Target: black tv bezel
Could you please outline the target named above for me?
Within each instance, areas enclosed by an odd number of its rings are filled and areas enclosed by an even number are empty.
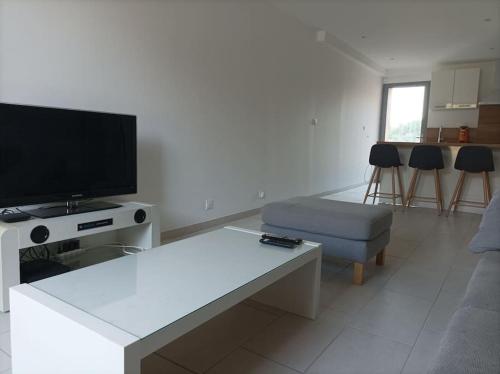
[[[5,105],[30,108],[50,109],[99,114],[107,114],[116,115],[133,118],[134,121],[132,134],[133,138],[132,153],[133,151],[133,170],[132,170],[135,182],[134,185],[109,189],[102,189],[90,191],[74,191],[70,193],[60,194],[56,193],[48,195],[40,195],[17,198],[0,198],[0,208],[18,207],[32,205],[40,205],[50,203],[74,201],[123,195],[137,194],[137,116],[135,115],[100,111],[92,111],[77,109],[31,105],[19,104],[0,102],[0,106]]]

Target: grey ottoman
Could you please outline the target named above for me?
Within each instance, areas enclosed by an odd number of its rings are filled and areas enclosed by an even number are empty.
[[[354,261],[354,271],[353,284],[363,284],[364,264],[376,255],[376,265],[384,265],[384,250],[390,239],[390,230],[392,222],[392,210],[386,207],[374,206],[309,197],[298,197],[284,201],[276,202],[265,205],[262,210],[262,231],[274,234],[289,236],[322,243],[324,254]]]

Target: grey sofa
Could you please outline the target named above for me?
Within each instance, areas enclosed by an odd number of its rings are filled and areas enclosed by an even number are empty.
[[[443,338],[436,358],[432,364],[428,374],[500,374],[500,193],[497,192],[490,203],[483,216],[478,232],[470,243],[470,250],[474,252],[484,252],[470,280],[462,303],[451,319]]]

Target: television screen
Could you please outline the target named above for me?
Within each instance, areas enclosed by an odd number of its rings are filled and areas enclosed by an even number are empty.
[[[90,198],[135,193],[137,189],[136,142],[136,116],[126,115],[8,104],[0,104],[0,207],[6,207]]]

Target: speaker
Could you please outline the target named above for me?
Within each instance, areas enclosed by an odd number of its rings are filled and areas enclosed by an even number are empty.
[[[41,225],[34,227],[31,232],[30,237],[33,242],[37,244],[41,244],[45,242],[49,237],[49,229],[45,226]]]
[[[146,218],[146,212],[142,209],[140,209],[136,211],[134,215],[134,221],[139,224],[144,222]]]

